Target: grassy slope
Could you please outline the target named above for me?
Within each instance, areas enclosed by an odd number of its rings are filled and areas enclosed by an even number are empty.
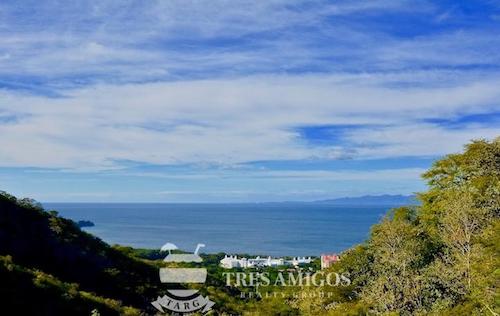
[[[0,287],[3,307],[10,307],[26,310],[33,308],[39,314],[52,315],[51,306],[60,306],[76,315],[89,315],[91,304],[82,304],[82,300],[103,302],[97,306],[106,305],[108,313],[124,312],[120,305],[127,305],[140,309],[151,310],[149,301],[161,293],[157,267],[150,262],[129,256],[81,230],[71,221],[57,216],[56,212],[45,212],[38,206],[27,200],[18,200],[6,194],[0,194],[0,272],[2,276]],[[75,296],[66,295],[71,288]]]

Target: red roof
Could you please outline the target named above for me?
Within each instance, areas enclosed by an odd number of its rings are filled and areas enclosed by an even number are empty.
[[[321,257],[322,260],[331,261],[335,261],[339,260],[339,256],[336,254],[322,254]]]

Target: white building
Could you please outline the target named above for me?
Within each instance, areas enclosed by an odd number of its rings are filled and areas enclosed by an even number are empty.
[[[272,267],[292,265],[295,266],[311,263],[312,259],[309,257],[298,257],[291,260],[286,260],[282,258],[271,258],[270,256],[266,258],[262,258],[258,256],[255,258],[240,258],[240,259],[236,256],[226,256],[220,261],[220,266],[221,266],[227,269],[236,268],[242,268],[265,267]]]
[[[304,257],[296,257],[298,258],[293,258],[289,263],[294,266],[300,266],[298,265],[308,264],[312,262],[312,260],[309,256],[308,258]]]

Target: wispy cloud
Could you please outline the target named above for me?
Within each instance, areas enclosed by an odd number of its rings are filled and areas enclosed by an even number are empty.
[[[0,152],[3,164],[11,166],[62,167],[68,168],[111,167],[123,159],[155,164],[204,163],[234,164],[257,160],[304,159],[316,158],[327,159],[341,158],[347,155],[353,158],[370,158],[400,156],[403,151],[405,156],[435,156],[460,150],[462,144],[472,138],[493,136],[499,133],[498,127],[478,124],[460,130],[447,128],[436,123],[422,123],[423,119],[450,118],[472,113],[489,113],[495,111],[500,93],[497,88],[500,83],[498,78],[467,79],[467,73],[449,74],[450,82],[462,75],[462,81],[451,86],[433,87],[432,82],[435,72],[421,78],[423,84],[414,88],[387,87],[387,82],[394,80],[397,75],[328,75],[260,76],[229,80],[202,80],[162,83],[95,86],[73,91],[64,98],[53,99],[41,96],[30,96],[4,92],[2,106],[5,112],[20,118],[14,123],[0,124],[0,134],[9,136],[0,139],[0,147],[10,149]],[[350,129],[336,142],[333,134],[330,146],[314,146],[305,141],[295,128],[309,125],[315,126],[328,124],[366,125],[365,128]],[[405,82],[404,75],[398,81]]]
[[[351,195],[413,193],[421,188],[414,180],[425,170],[421,168],[407,168],[364,171],[347,169],[335,171],[317,170],[296,170],[240,169],[201,168],[187,165],[183,171],[169,172],[156,168],[141,172],[132,170],[89,172],[67,172],[53,171],[22,173],[1,169],[1,174],[14,175],[0,178],[2,184],[9,187],[9,191],[20,196],[28,196],[45,201],[78,201],[141,202],[146,201],[169,202],[250,202],[255,201],[314,200]]]
[[[232,76],[261,73],[323,71],[380,71],[450,66],[493,65],[498,63],[497,55],[488,52],[498,45],[498,38],[480,26],[463,31],[460,27],[433,31],[432,17],[442,15],[442,7],[423,1],[341,1],[334,3],[327,1],[277,1],[256,2],[252,1],[148,1],[108,1],[104,4],[95,0],[71,3],[55,1],[34,3],[28,11],[20,2],[7,1],[0,5],[3,23],[0,32],[0,75],[22,88],[26,81],[55,89],[102,82],[136,82]],[[409,19],[409,23],[401,24],[397,17]],[[430,20],[426,23],[421,21],[426,18]]]

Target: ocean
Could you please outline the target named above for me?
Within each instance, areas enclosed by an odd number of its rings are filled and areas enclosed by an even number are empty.
[[[95,223],[94,227],[83,228],[88,232],[111,244],[117,244],[135,247],[157,249],[167,242],[173,243],[181,249],[192,252],[198,243],[204,243],[203,252],[209,253],[224,252],[230,254],[241,254],[281,256],[317,256],[323,253],[338,253],[364,241],[368,237],[371,226],[379,221],[390,208],[381,206],[338,206],[316,203],[267,203],[245,204],[171,204],[149,203],[44,203],[44,208],[57,210],[61,216],[74,220],[89,220]]]

